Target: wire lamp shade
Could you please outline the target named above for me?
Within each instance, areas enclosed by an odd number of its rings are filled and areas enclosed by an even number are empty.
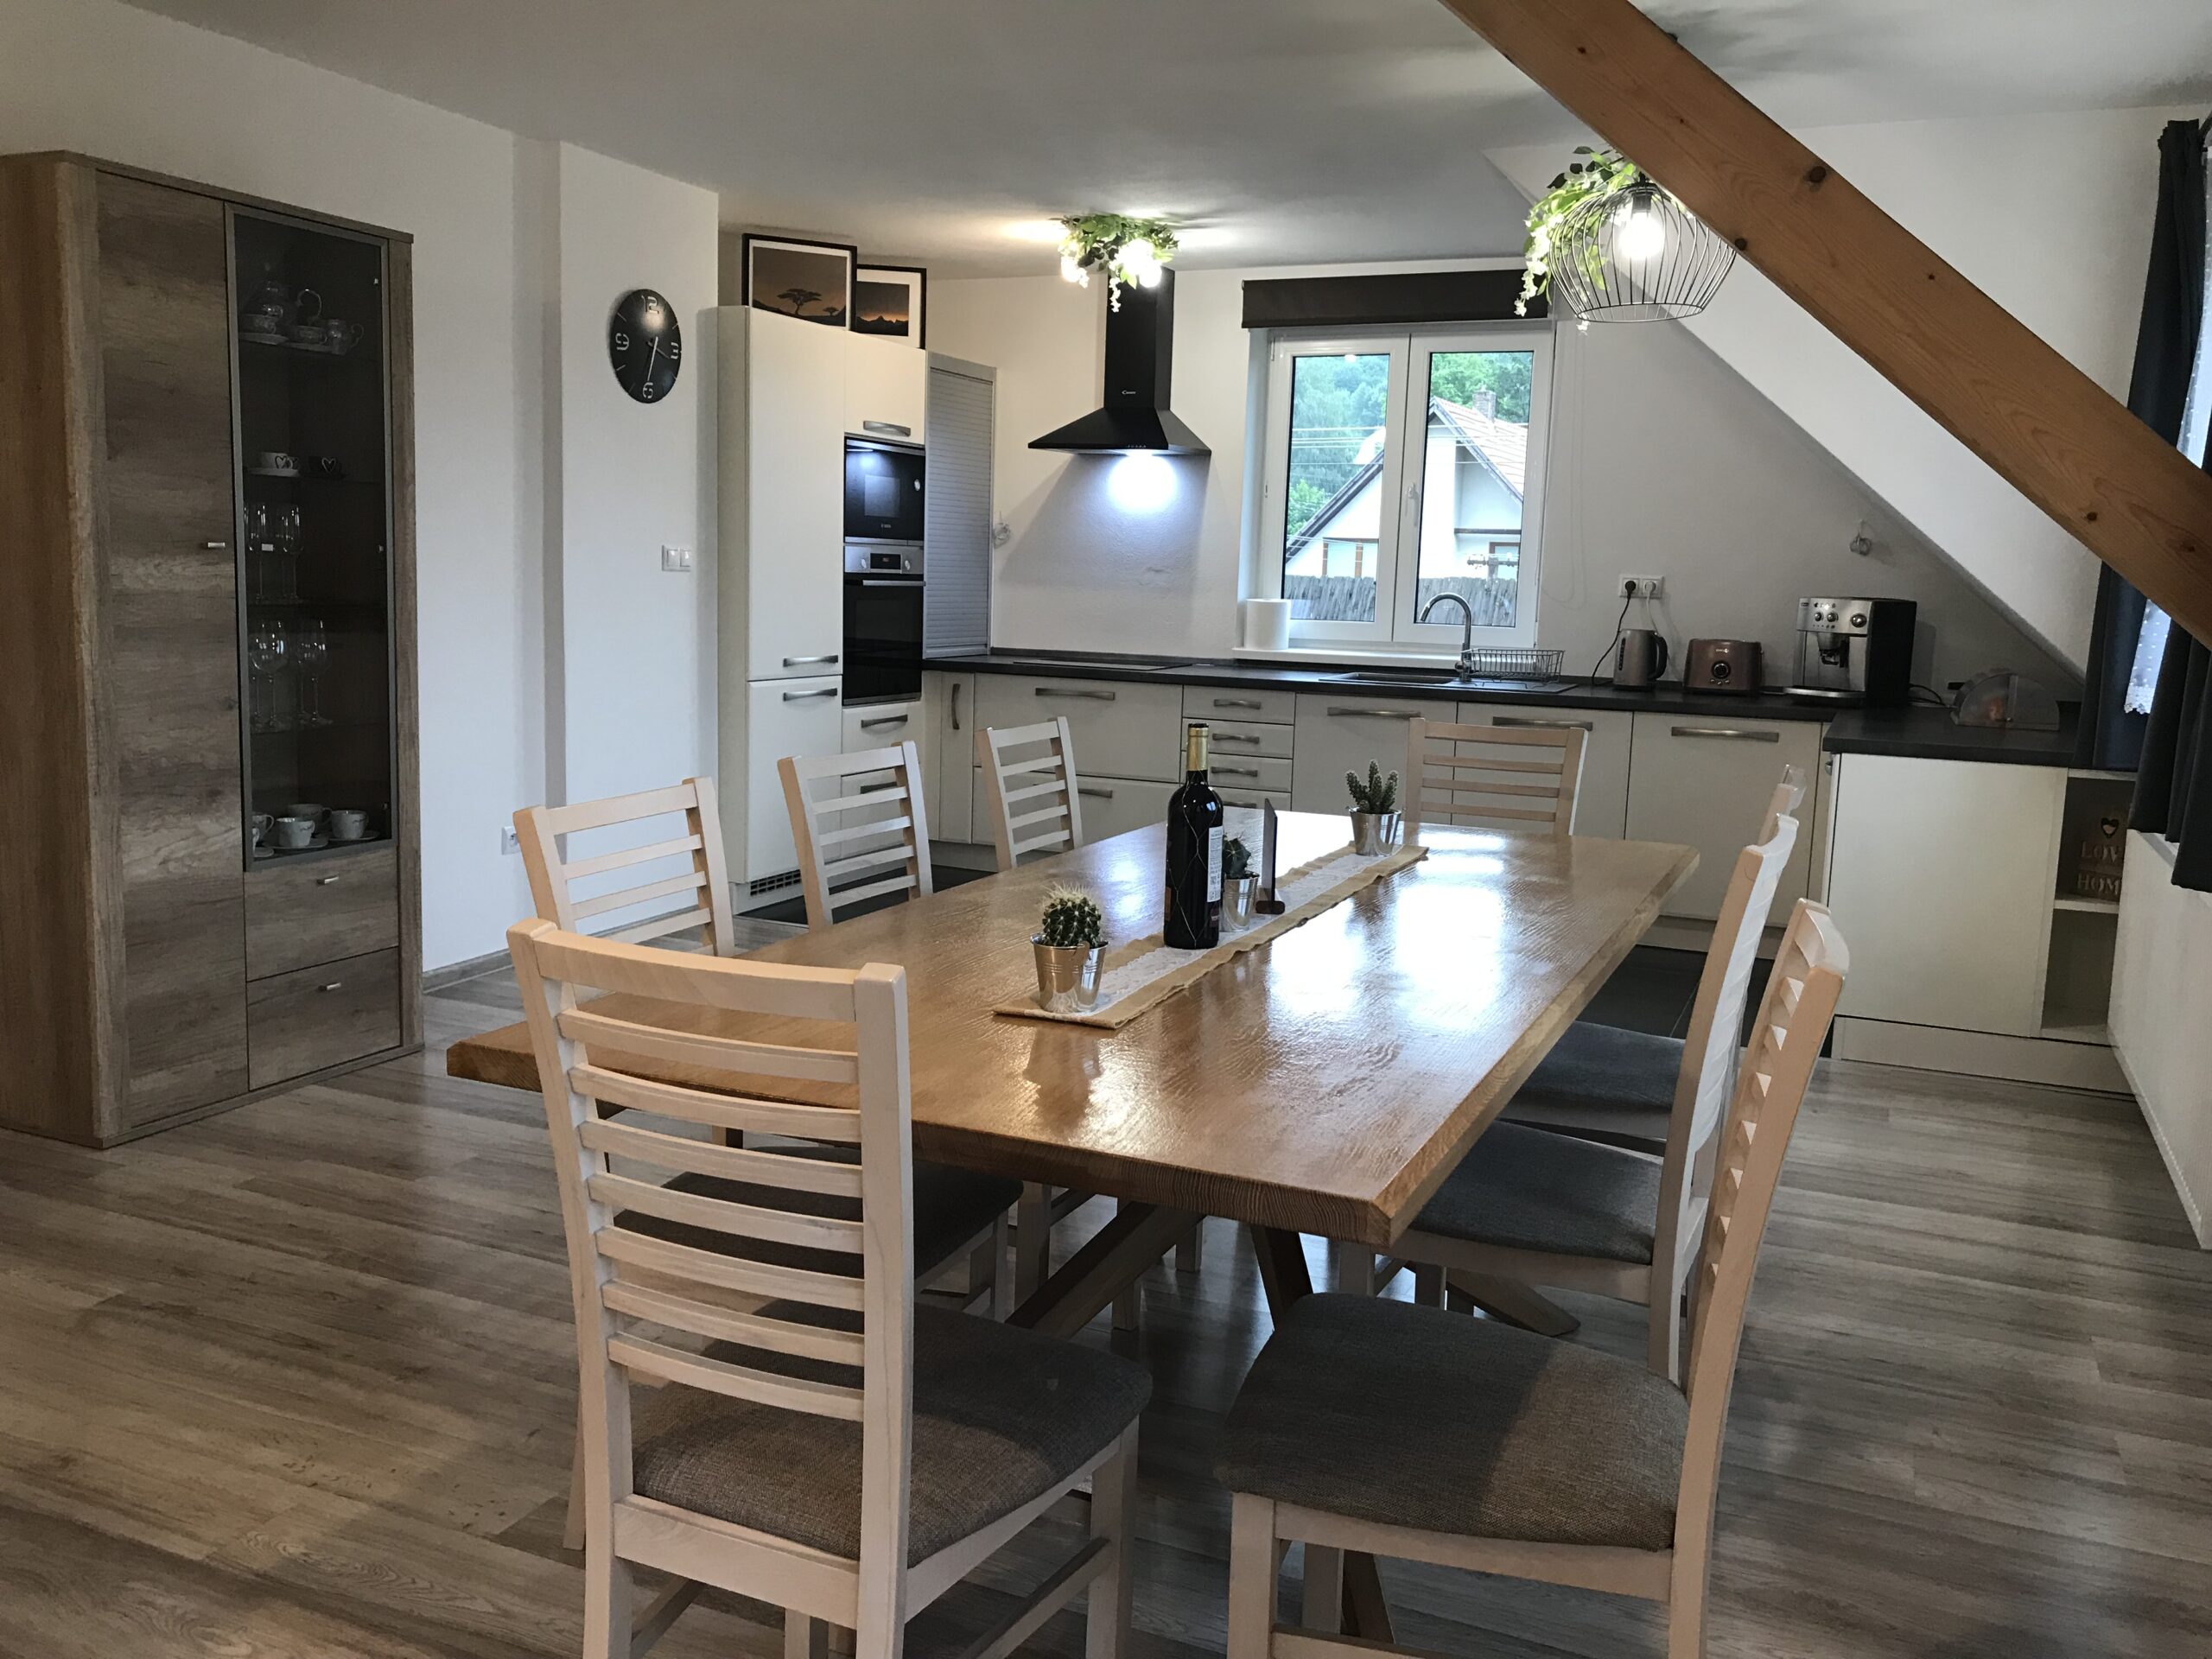
[[[1552,293],[1583,321],[1611,322],[1680,319],[1702,312],[1733,265],[1736,251],[1660,188],[1645,180],[1605,197],[1588,200],[1565,216],[1554,237],[1550,264]]]

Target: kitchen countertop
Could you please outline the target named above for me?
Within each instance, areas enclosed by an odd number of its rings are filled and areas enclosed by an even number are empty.
[[[2076,705],[2062,703],[2062,728],[2055,733],[1956,727],[1946,709],[1927,707],[1872,709],[1801,701],[1775,689],[1751,695],[1689,692],[1675,681],[1646,690],[1621,690],[1602,682],[1573,679],[1557,690],[1534,690],[1504,682],[1411,682],[1371,666],[1101,655],[1030,651],[993,651],[933,655],[924,659],[925,670],[950,672],[989,672],[1051,677],[1319,692],[1379,692],[1408,697],[1713,716],[1728,715],[1829,723],[1824,744],[1827,752],[2057,766],[2072,766]]]

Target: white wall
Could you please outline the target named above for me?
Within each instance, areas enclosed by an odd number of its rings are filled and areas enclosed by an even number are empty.
[[[713,769],[715,704],[714,309],[719,289],[716,194],[563,143],[558,147],[559,443],[561,683],[565,718],[560,775],[550,780],[554,793],[571,801],[650,788]],[[644,406],[624,392],[612,373],[606,334],[613,303],[636,287],[653,287],[673,305],[681,327],[684,357],[676,384],[664,400]],[[693,570],[674,575],[660,569],[664,544],[693,549]]]
[[[712,661],[695,618],[713,613],[702,577],[670,577],[641,604],[628,582],[638,548],[683,531],[709,571],[711,467],[701,470],[697,414],[651,428],[613,419],[591,384],[591,366],[617,397],[602,341],[607,290],[655,285],[694,309],[713,302],[715,198],[515,136],[239,42],[105,0],[8,0],[0,9],[0,149],[67,149],[401,230],[413,235],[424,951],[428,968],[499,951],[505,926],[530,908],[520,860],[500,855],[500,830],[517,805],[548,798],[546,752],[562,732],[563,682],[548,682],[548,565],[606,617],[578,635],[591,664],[575,693],[652,698],[654,735],[625,733],[621,747],[680,775],[711,754]],[[563,492],[558,434],[578,435],[577,474]],[[564,260],[569,292],[599,295],[579,319],[559,303]],[[564,519],[579,537],[576,558],[563,557]],[[558,417],[564,397],[580,411],[565,429]],[[678,384],[709,385],[696,365]]]
[[[2111,393],[2126,396],[2155,206],[2158,131],[2165,120],[2200,111],[2137,109],[1819,129],[1797,135],[1881,207]],[[1687,327],[2030,628],[2074,664],[2085,659],[2097,568],[2094,557],[1754,270],[1740,263],[1711,308]],[[1496,152],[1490,157],[1527,192],[1548,183],[1570,147]]]
[[[2202,1013],[2202,987],[2212,970],[2212,895],[2173,885],[2171,846],[2162,836],[2128,833],[2110,1005],[2110,1026],[2118,1057],[2168,1167],[2199,1243],[2212,1249],[2212,1075]]]
[[[1572,672],[1587,672],[1612,635],[1620,575],[1663,575],[1667,594],[1651,619],[1678,646],[1691,635],[1751,637],[1766,644],[1770,678],[1787,678],[1796,598],[1811,593],[1876,593],[1923,602],[1922,675],[1941,683],[2001,661],[2063,681],[2067,671],[2000,615],[1894,513],[1677,325],[1557,332],[1553,435],[1545,500],[1539,644],[1567,651]],[[931,346],[998,366],[997,510],[1014,532],[995,557],[992,642],[998,646],[1224,656],[1235,646],[1248,475],[1246,435],[1257,397],[1251,339],[1241,327],[1241,283],[1247,276],[1314,274],[1313,270],[1187,270],[1178,275],[1173,408],[1212,449],[1211,457],[1139,462],[1029,451],[1027,441],[1098,404],[1103,298],[1049,276],[933,283]],[[1847,550],[1864,521],[1877,545],[1870,560]]]

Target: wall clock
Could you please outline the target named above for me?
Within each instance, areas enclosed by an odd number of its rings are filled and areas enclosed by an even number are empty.
[[[632,398],[646,404],[664,400],[676,383],[681,364],[682,346],[680,329],[674,309],[660,294],[647,288],[626,293],[615,305],[610,316],[608,342],[611,362],[618,382]]]

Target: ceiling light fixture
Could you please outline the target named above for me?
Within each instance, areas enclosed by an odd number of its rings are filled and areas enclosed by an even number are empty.
[[[1119,310],[1119,286],[1158,288],[1165,265],[1173,258],[1178,245],[1175,230],[1162,220],[1121,214],[1098,213],[1068,217],[1060,220],[1066,232],[1060,245],[1062,276],[1071,283],[1087,287],[1093,270],[1103,267],[1109,277],[1109,305]]]
[[[1732,267],[1736,250],[1686,208],[1673,194],[1617,152],[1584,149],[1529,213],[1522,304],[1544,293],[1567,305],[1585,328],[1591,322],[1681,319],[1703,311]]]

